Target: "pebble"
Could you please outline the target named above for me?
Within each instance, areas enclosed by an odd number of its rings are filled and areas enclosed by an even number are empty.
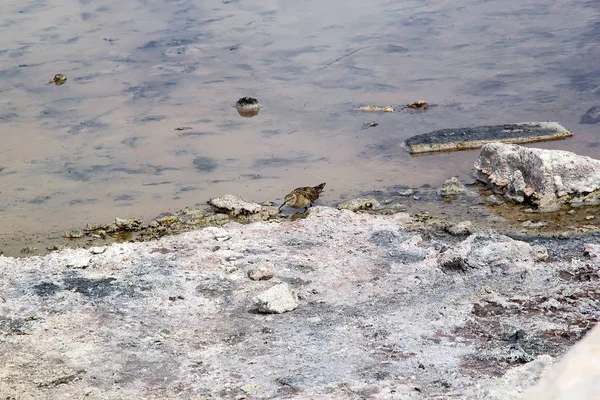
[[[272,265],[266,264],[260,264],[262,265],[255,266],[248,270],[248,277],[252,280],[258,281],[259,280],[268,280],[273,278],[275,271]]]
[[[409,189],[406,190],[402,192],[398,192],[397,195],[400,196],[406,197],[411,196],[415,194],[415,192],[414,190],[409,188]]]
[[[447,231],[451,234],[455,236],[467,235],[471,233],[472,233],[472,229],[473,225],[471,221],[465,221],[458,223],[447,228]]]
[[[262,313],[273,313],[277,314],[291,311],[297,308],[299,304],[297,293],[291,289],[287,283],[281,283],[269,289],[253,298],[252,302],[255,309]]]
[[[491,204],[492,205],[499,205],[504,203],[504,201],[502,199],[495,195],[490,195],[485,199],[487,203]]]
[[[540,221],[536,222],[529,220],[521,223],[521,226],[527,228],[534,229],[543,227],[548,225],[548,222],[546,221]]]
[[[93,247],[89,248],[90,253],[95,255],[104,253],[106,250],[106,246],[101,246],[96,247]]]

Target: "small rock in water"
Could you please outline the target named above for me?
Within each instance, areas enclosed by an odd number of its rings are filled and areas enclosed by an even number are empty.
[[[447,180],[446,180],[440,191],[441,196],[448,196],[464,194],[466,190],[464,186],[457,177],[453,177]]]
[[[376,199],[372,198],[355,198],[357,199],[350,200],[342,203],[338,205],[338,209],[342,210],[344,209],[356,212],[356,211],[369,210],[376,210],[380,209],[380,204]]]
[[[28,246],[21,249],[21,251],[22,254],[32,254],[36,252],[37,252],[38,249],[36,247],[32,247]]]
[[[467,235],[471,233],[472,233],[472,227],[473,225],[471,221],[465,221],[458,223],[447,228],[447,231],[451,234],[455,236]]]
[[[257,99],[250,97],[241,97],[236,103],[236,108],[239,115],[243,117],[248,118],[255,116],[259,113],[260,108],[260,104],[259,104]]]
[[[281,283],[254,297],[252,301],[254,309],[262,313],[282,313],[294,310],[298,307],[299,303],[297,293],[291,289],[287,283]]]
[[[529,221],[525,221],[521,223],[521,226],[526,228],[535,229],[543,227],[548,225],[548,222],[546,221],[539,221],[535,222],[530,220]]]
[[[252,267],[248,272],[248,277],[253,280],[267,280],[271,279],[274,275],[275,271],[271,265],[267,264],[262,264],[257,266]]]
[[[396,195],[406,197],[411,196],[416,192],[412,189],[410,188],[402,192],[398,192]]]
[[[366,105],[368,106],[364,106],[355,108],[356,111],[373,112],[389,112],[393,113],[395,111],[393,107],[391,106],[385,106],[383,107],[371,105]]]
[[[46,247],[46,250],[51,251],[58,251],[63,250],[67,248],[67,246],[63,245],[51,245]],[[1,255],[1,250],[0,253]]]
[[[589,215],[585,217],[586,220],[590,220],[595,219],[595,216],[591,215]]]
[[[491,204],[492,205],[499,205],[504,203],[504,201],[497,196],[495,195],[490,195],[485,199],[487,203]]]
[[[57,86],[63,85],[67,80],[67,76],[64,74],[59,74],[56,74],[53,79],[49,81],[49,84],[54,84]]]
[[[84,237],[82,232],[78,230],[73,230],[75,231],[66,232],[65,234],[65,238],[70,239],[76,239]]]
[[[429,104],[426,101],[422,100],[418,100],[410,104],[408,104],[403,108],[407,108],[417,110],[426,110],[429,108]]]

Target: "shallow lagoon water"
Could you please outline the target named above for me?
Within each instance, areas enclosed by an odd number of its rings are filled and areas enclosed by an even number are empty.
[[[151,218],[162,212],[205,202],[211,197],[229,193],[239,194],[250,200],[278,202],[294,187],[328,182],[320,201],[326,204],[366,191],[401,185],[409,187],[439,186],[452,175],[471,181],[472,167],[479,151],[412,157],[399,146],[405,138],[437,129],[528,121],[557,121],[575,133],[574,139],[532,145],[545,148],[564,149],[598,158],[600,154],[600,125],[580,124],[581,115],[600,102],[600,4],[596,1],[452,1],[241,1],[178,1],[4,0],[0,23],[0,237],[66,230],[92,221],[107,222],[118,216]],[[422,98],[436,105],[425,112],[357,113],[353,107],[371,104],[399,106]],[[263,107],[254,118],[241,118],[233,105],[242,96],[257,97]],[[68,82],[58,87],[47,83],[57,73],[67,74]],[[373,120],[380,125],[364,130],[363,123]]]

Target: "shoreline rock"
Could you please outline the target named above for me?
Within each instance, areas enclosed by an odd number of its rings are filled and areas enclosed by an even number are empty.
[[[477,172],[477,179],[490,185],[493,189],[506,198],[517,203],[531,202],[540,211],[550,212],[558,210],[562,205],[567,204],[574,207],[584,205],[600,205],[600,161],[586,156],[581,156],[571,152],[559,150],[548,150],[524,147],[499,143],[493,143],[484,145],[479,157],[475,164]]]

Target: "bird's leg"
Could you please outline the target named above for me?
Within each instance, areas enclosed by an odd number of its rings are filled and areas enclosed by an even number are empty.
[[[304,213],[306,213],[308,209],[308,207],[305,207],[304,209]]]

